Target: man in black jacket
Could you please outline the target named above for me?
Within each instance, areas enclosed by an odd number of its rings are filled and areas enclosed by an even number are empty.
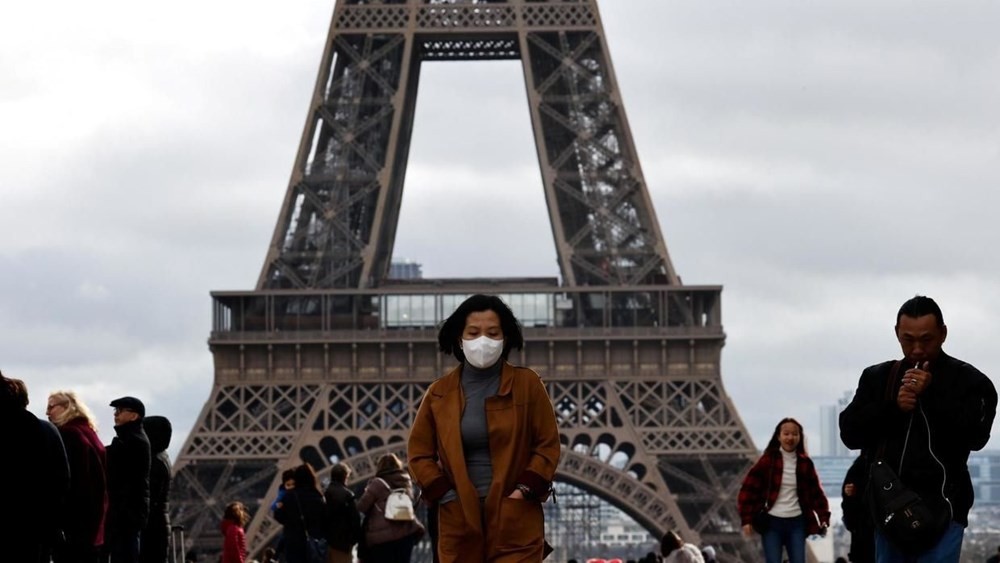
[[[346,487],[346,482],[351,472],[349,468],[341,462],[330,469],[330,483],[325,492],[325,496],[329,525],[327,533],[327,537],[329,544],[329,563],[350,563],[352,559],[351,552],[354,546],[360,540],[361,532],[361,524],[360,515],[357,509],[355,497],[352,491]]]
[[[140,534],[146,524],[150,509],[150,487],[149,478],[151,463],[151,449],[149,440],[143,428],[142,420],[145,415],[145,407],[139,399],[132,397],[122,397],[111,402],[110,406],[114,407],[114,417],[116,436],[107,448],[109,507],[106,543],[111,563],[137,563],[139,559]]]
[[[940,308],[929,297],[917,296],[904,303],[898,312],[895,330],[904,358],[899,361],[888,361],[866,368],[862,374],[853,400],[840,415],[841,438],[850,449],[860,449],[868,460],[881,459],[892,468],[903,482],[923,498],[940,500],[951,514],[951,524],[933,546],[920,554],[922,560],[957,563],[968,517],[974,498],[967,462],[970,451],[982,449],[989,439],[997,405],[997,394],[992,381],[971,365],[947,355],[941,349],[948,333]],[[880,531],[876,536],[876,559],[880,563],[908,560]]]

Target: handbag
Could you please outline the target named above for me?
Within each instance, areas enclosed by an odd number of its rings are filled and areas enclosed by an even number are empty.
[[[306,531],[306,557],[307,563],[326,563],[327,559],[328,543],[326,539],[313,536],[310,536]]]
[[[396,489],[390,489],[390,493],[386,500],[383,514],[385,519],[389,521],[414,521],[416,518],[413,502],[404,488],[398,488]],[[376,478],[388,487],[388,483],[380,478]]]
[[[934,546],[946,531],[952,519],[951,507],[946,500],[924,498],[906,486],[889,466],[884,461],[880,460],[872,464],[869,487],[873,520],[880,533],[897,549],[907,555],[918,554]]]
[[[766,503],[763,508],[752,516],[751,526],[758,534],[763,535],[769,530],[770,519]]]
[[[873,521],[880,534],[902,553],[909,555],[919,554],[934,546],[946,532],[953,517],[951,505],[947,498],[924,498],[905,485],[898,475],[883,459],[885,444],[884,440],[874,461],[869,468],[868,499]],[[902,362],[895,362],[887,382],[886,399],[891,399],[895,377]],[[899,465],[902,469],[913,420],[912,412]],[[929,423],[921,406],[918,402],[918,410],[929,430]]]

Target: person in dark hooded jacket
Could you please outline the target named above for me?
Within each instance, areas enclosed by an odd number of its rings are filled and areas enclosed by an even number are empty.
[[[133,397],[123,397],[109,403],[114,409],[115,430],[117,435],[106,449],[108,466],[109,510],[106,531],[106,550],[110,558],[110,563],[137,563],[139,559],[139,548],[140,536],[148,521],[150,488],[149,477],[151,462],[150,442],[143,428],[142,420],[145,415],[145,407],[141,401]]]
[[[0,372],[0,450],[0,482],[8,484],[2,501],[8,508],[6,522],[0,529],[0,542],[3,562],[47,563],[59,532],[59,526],[69,488],[69,466],[64,446],[58,430],[49,421],[41,420],[26,409],[28,402],[27,388],[22,380],[5,378]]]
[[[141,536],[140,549],[140,562],[145,563],[165,563],[168,557],[170,529],[169,510],[168,500],[171,482],[171,469],[170,458],[166,451],[169,446],[172,435],[172,426],[169,420],[162,416],[148,416],[143,419],[143,427],[149,439],[152,457],[149,477],[150,495],[150,510],[148,522]]]

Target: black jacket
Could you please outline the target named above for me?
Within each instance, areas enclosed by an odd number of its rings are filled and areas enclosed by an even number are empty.
[[[107,449],[109,500],[108,532],[114,539],[119,534],[137,533],[145,527],[149,515],[150,495],[149,475],[151,463],[150,444],[140,419],[114,427],[117,435]]]
[[[849,559],[852,563],[875,563],[875,532],[868,505],[866,492],[868,484],[869,463],[866,457],[861,455],[853,462],[846,475],[841,489],[843,522],[851,535]],[[844,488],[851,483],[854,487],[854,494],[849,496],[844,493]]]
[[[172,426],[167,418],[160,416],[150,416],[143,419],[143,427],[149,439],[152,456],[149,478],[150,494],[150,511],[147,525],[142,534],[140,557],[140,563],[163,563],[167,562],[170,531],[169,510],[168,500],[171,482],[170,460],[166,450],[169,446],[172,435]]]
[[[868,367],[862,374],[853,400],[840,415],[841,438],[847,447],[861,450],[869,460],[884,459],[899,475],[901,480],[922,496],[940,498],[943,484],[945,496],[951,503],[954,520],[963,525],[968,525],[968,514],[974,498],[967,462],[970,451],[983,449],[989,438],[997,406],[997,393],[990,379],[970,365],[942,352],[927,370],[932,374],[931,383],[920,396],[918,409],[906,414],[897,407],[896,399],[906,365],[900,367],[888,398],[885,392],[895,360]],[[908,444],[903,457],[903,443]]]
[[[325,502],[323,495],[315,488],[305,486],[286,491],[282,501],[282,507],[275,510],[274,518],[284,526],[284,535],[286,559],[289,563],[306,563],[306,530],[311,538],[325,538],[328,526]]]
[[[361,530],[361,521],[360,514],[357,509],[355,496],[352,491],[342,484],[331,482],[324,494],[328,513],[328,526],[327,537],[331,548],[344,552],[349,552],[354,545],[358,543]]]
[[[19,407],[11,408],[0,405],[0,477],[6,485],[3,502],[7,515],[4,526],[0,526],[0,543],[3,547],[2,561],[23,561],[33,563],[41,560],[38,555],[54,544],[69,487],[69,466],[60,434],[52,424]]]

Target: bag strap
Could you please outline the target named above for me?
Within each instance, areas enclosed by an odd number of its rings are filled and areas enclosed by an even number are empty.
[[[292,492],[295,497],[296,502],[296,506],[298,510],[299,516],[302,523],[303,529],[307,543],[311,538],[308,527],[305,520],[301,505],[300,498],[294,489],[290,492]]]
[[[884,398],[887,402],[892,401],[896,385],[895,385],[902,363],[900,360],[896,360],[890,370],[890,372],[887,378],[884,393]],[[879,447],[876,452],[875,459],[878,460],[883,458],[884,456],[888,438],[884,436],[880,443]]]

